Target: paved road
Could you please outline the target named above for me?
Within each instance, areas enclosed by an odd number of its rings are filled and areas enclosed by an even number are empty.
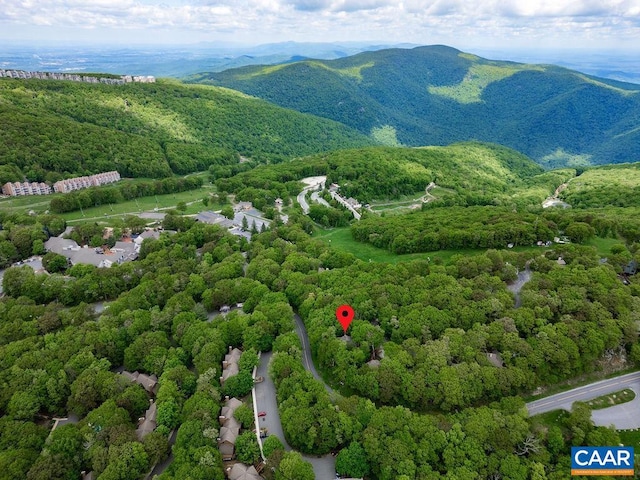
[[[305,214],[309,214],[309,205],[307,202],[305,197],[307,192],[315,189],[326,181],[326,176],[320,176],[316,177],[310,177],[302,179],[301,182],[307,185],[297,196],[297,200]]]
[[[333,389],[326,384],[316,370],[313,362],[307,333],[304,324],[298,314],[294,314],[294,317],[296,325],[296,332],[301,342],[303,350],[302,355],[303,365],[305,369],[312,373],[315,379],[321,382],[329,394],[333,394]]]
[[[329,207],[330,207],[330,204],[323,198],[319,196],[319,192],[317,191],[313,191],[310,196],[311,200],[324,206]]]
[[[604,409],[593,411],[592,417],[595,424],[603,426],[614,425],[618,429],[625,429],[640,428],[640,371],[614,378],[600,381],[591,384],[527,403],[526,405],[530,415],[534,415],[560,409],[570,410],[574,401],[588,401],[600,396],[627,388],[632,389],[636,394],[634,401]]]
[[[257,376],[262,376],[264,381],[255,385],[256,399],[256,404],[258,411],[264,411],[268,414],[260,419],[260,428],[267,427],[269,435],[274,434],[281,440],[287,451],[291,450],[285,439],[277,406],[275,385],[268,374],[268,365],[272,355],[271,351],[261,355],[260,363],[257,370]],[[321,457],[315,457],[303,455],[304,459],[312,464],[316,480],[335,480],[335,457],[328,455]]]

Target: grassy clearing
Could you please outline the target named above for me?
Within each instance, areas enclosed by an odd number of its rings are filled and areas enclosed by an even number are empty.
[[[601,257],[606,257],[611,254],[611,246],[625,242],[619,239],[609,238],[594,237],[586,242],[585,241],[585,245],[594,246]]]
[[[457,254],[474,255],[484,253],[487,249],[469,249],[447,250],[410,254],[397,255],[386,250],[378,248],[366,243],[358,242],[352,238],[351,233],[349,228],[345,228],[325,229],[316,229],[313,236],[324,242],[330,246],[350,253],[363,261],[394,263],[419,259],[423,260],[434,261],[438,259],[447,264],[453,256]],[[542,254],[546,250],[538,247],[515,247],[514,251],[522,252],[527,251],[538,251]]]
[[[199,189],[171,194],[144,197],[118,204],[98,206],[78,211],[61,214],[68,222],[74,222],[99,218],[129,214],[137,214],[146,211],[154,211],[157,207],[158,211],[173,208],[180,202],[190,203],[195,202],[191,205],[189,205],[185,214],[193,214],[203,210],[216,210],[222,207],[219,205],[210,205],[205,207],[200,200],[212,192],[212,187],[204,187]]]
[[[554,426],[556,426],[560,428],[564,428],[564,423],[565,419],[569,416],[569,412],[561,409],[548,412],[531,417],[531,421],[534,426],[543,426],[548,428]]]
[[[640,429],[635,430],[622,430],[618,431],[620,438],[622,442],[625,446],[630,446],[634,447],[636,452],[638,452],[640,448]]]
[[[619,391],[598,397],[588,402],[589,406],[594,410],[602,409],[610,407],[616,405],[633,401],[636,395],[631,389],[625,389],[620,391]]]

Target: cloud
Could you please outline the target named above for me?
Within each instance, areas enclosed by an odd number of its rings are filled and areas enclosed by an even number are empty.
[[[36,32],[39,27],[49,26],[71,32],[101,29],[144,32],[150,29],[162,29],[167,32],[180,30],[180,41],[211,39],[231,36],[255,43],[285,40],[313,41],[364,40],[403,41],[417,43],[474,43],[478,38],[496,42],[513,39],[554,41],[561,42],[565,39],[580,45],[581,39],[588,39],[594,46],[601,39],[626,41],[640,36],[640,0],[420,0],[46,0],[0,0],[0,38],[10,38],[6,32],[16,31],[25,26]],[[147,41],[154,39],[151,33]]]

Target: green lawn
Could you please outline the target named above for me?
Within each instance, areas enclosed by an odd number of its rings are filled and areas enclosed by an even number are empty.
[[[611,254],[611,247],[614,245],[623,243],[625,242],[619,239],[594,237],[585,243],[586,245],[594,246],[601,257],[606,257]]]
[[[433,261],[438,258],[447,263],[453,255],[459,254],[474,255],[484,253],[487,249],[471,249],[443,250],[430,252],[398,255],[383,249],[378,248],[366,243],[356,241],[352,238],[349,227],[344,228],[326,229],[317,228],[313,235],[327,244],[335,248],[351,253],[360,259],[365,261],[395,263],[405,261],[420,259]],[[537,247],[515,247],[515,251],[525,251],[534,250],[543,253],[544,249]]]
[[[541,414],[536,415],[531,417],[531,421],[533,425],[537,425],[549,427],[554,426],[564,428],[563,422],[569,414],[566,410],[559,409],[555,410]]]
[[[594,410],[602,409],[610,407],[616,405],[632,401],[635,397],[635,393],[630,389],[624,389],[624,390],[613,392],[613,393],[601,396],[587,402],[593,411]]]
[[[626,446],[631,446],[635,448],[636,456],[640,450],[640,430],[620,430],[618,432],[620,436],[622,443]]]
[[[60,215],[69,222],[76,222],[86,220],[103,218],[128,214],[137,214],[144,211],[152,211],[156,208],[161,211],[170,207],[173,208],[180,202],[190,203],[191,202],[197,202],[192,205],[188,205],[187,214],[192,214],[204,210],[217,210],[222,207],[219,205],[210,205],[206,207],[201,202],[202,198],[206,196],[213,191],[212,187],[205,186],[199,189],[171,194],[152,196],[139,198],[134,200],[112,205],[104,205],[67,213]]]

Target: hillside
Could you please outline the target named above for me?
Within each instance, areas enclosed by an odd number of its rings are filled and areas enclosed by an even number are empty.
[[[335,122],[292,111],[225,89],[181,84],[177,82],[161,81],[154,84],[133,84],[121,86],[97,85],[62,81],[1,79],[0,84],[0,115],[2,122],[0,133],[0,182],[23,180],[25,175],[30,181],[53,180],[65,175],[83,174],[116,169],[125,177],[165,177],[175,173],[182,174],[205,169],[210,165],[237,163],[240,156],[261,162],[276,162],[291,157],[336,149],[372,144],[371,140],[351,129]]]
[[[267,165],[233,176],[222,167],[212,169],[219,190],[238,194],[240,198],[248,200],[281,196],[300,192],[294,183],[304,177],[319,175],[327,175],[327,185],[334,182],[340,184],[340,193],[346,197],[354,197],[362,203],[371,203],[382,200],[396,200],[402,197],[424,196],[427,185],[434,182],[446,195],[432,202],[433,206],[450,205],[539,205],[557,186],[574,174],[569,171],[544,172],[542,168],[526,156],[508,148],[496,145],[467,142],[443,147],[408,148],[404,147],[371,147],[356,149],[348,149],[321,155],[315,155],[276,165]]]
[[[612,165],[590,168],[577,177],[571,180],[558,196],[575,208],[596,208],[612,206],[625,207],[640,207],[640,162],[631,164]]]
[[[218,73],[204,73],[191,77],[189,81],[229,87],[286,107],[336,120],[390,144],[397,142],[410,146],[447,144],[458,141],[477,140],[503,144],[522,152],[548,167],[612,163],[639,160],[637,152],[640,143],[640,86],[592,77],[560,67],[488,60],[444,46],[432,46],[410,49],[391,49],[363,53],[335,60],[311,60],[273,66],[251,66]]]

